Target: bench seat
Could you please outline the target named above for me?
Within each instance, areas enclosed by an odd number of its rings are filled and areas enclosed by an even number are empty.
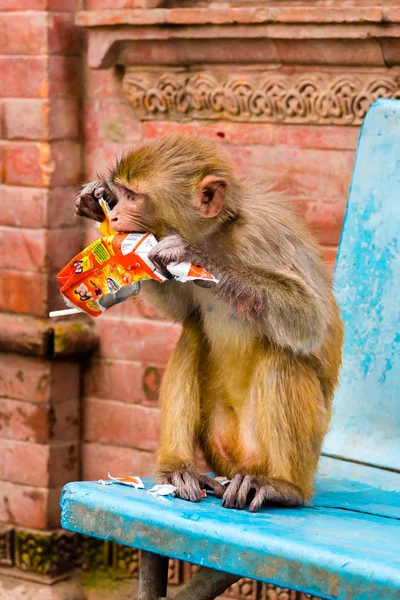
[[[62,497],[62,526],[67,529],[110,540],[126,545],[220,570],[291,588],[324,598],[356,600],[400,599],[400,474],[331,458],[323,457],[316,483],[316,493],[311,506],[296,509],[268,508],[252,514],[247,511],[229,510],[221,507],[221,502],[210,495],[196,505],[176,498],[156,498],[145,492],[116,484],[104,486],[94,482],[71,483],[65,487]],[[147,479],[145,485],[148,490],[153,483]]]

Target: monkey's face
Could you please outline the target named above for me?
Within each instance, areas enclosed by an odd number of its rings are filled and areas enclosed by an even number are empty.
[[[95,182],[86,186],[76,200],[76,213],[102,221],[103,215],[96,199],[103,197],[111,208],[110,223],[113,229],[120,232],[143,232],[148,231],[159,237],[173,233],[178,233],[183,237],[193,241],[215,230],[224,219],[230,218],[235,211],[232,188],[236,183],[230,167],[214,145],[202,139],[188,136],[167,136],[129,153],[118,161],[108,179]],[[231,192],[226,198],[227,188]]]
[[[151,218],[150,198],[145,194],[137,193],[118,182],[110,183],[110,188],[115,198],[115,201],[109,216],[111,228],[121,233],[130,232],[143,233],[151,230],[153,224]]]

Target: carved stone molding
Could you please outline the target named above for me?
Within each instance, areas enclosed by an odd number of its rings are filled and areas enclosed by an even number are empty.
[[[57,577],[71,570],[75,565],[77,545],[77,538],[76,534],[62,530],[51,532],[38,532],[21,530],[17,530],[16,535],[15,558],[16,566],[24,571],[43,576]]]
[[[11,526],[0,526],[0,566],[12,566],[14,563],[14,528]]]
[[[370,105],[379,97],[400,98],[400,77],[384,74],[319,74],[311,73],[283,75],[275,72],[251,73],[228,75],[224,73],[171,71],[165,72],[142,72],[128,66],[123,79],[123,86],[128,99],[134,108],[140,120],[157,120],[225,119],[233,121],[315,124],[357,125],[361,123]]]

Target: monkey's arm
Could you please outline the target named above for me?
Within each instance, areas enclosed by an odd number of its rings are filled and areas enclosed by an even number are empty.
[[[189,261],[209,270],[219,281],[212,289],[217,296],[230,304],[237,316],[245,319],[258,329],[262,335],[266,335],[278,346],[290,349],[297,353],[310,354],[316,351],[322,343],[327,324],[327,315],[328,307],[324,306],[320,297],[302,277],[284,268],[263,268],[240,264],[234,267],[225,265],[221,260],[188,243],[178,236],[167,236],[155,247],[151,259],[166,264],[172,261]]]

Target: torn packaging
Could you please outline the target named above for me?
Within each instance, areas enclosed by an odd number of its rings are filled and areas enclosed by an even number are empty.
[[[61,292],[68,306],[75,306],[80,310],[94,317],[100,316],[105,310],[138,294],[140,290],[140,279],[153,279],[162,283],[167,279],[149,258],[149,253],[158,243],[155,237],[150,233],[127,233],[119,234],[110,228],[108,217],[108,207],[104,201],[100,202],[107,218],[100,224],[100,231],[103,235],[71,260],[57,276]],[[217,282],[215,278],[203,268],[187,263],[170,263],[167,268],[173,278],[182,283],[193,280],[205,280]]]

